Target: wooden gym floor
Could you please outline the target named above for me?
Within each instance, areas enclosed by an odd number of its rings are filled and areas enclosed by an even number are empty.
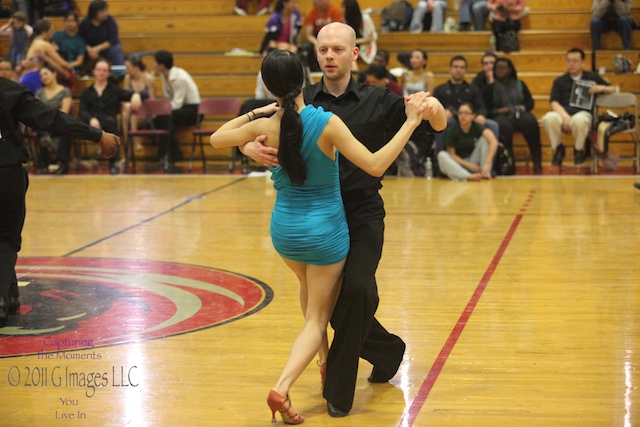
[[[266,396],[277,378],[302,323],[295,279],[271,247],[268,228],[274,191],[262,176],[71,176],[31,176],[26,221],[18,269],[23,308],[0,333],[0,425],[23,426],[270,426]],[[398,375],[388,384],[368,384],[369,363],[361,362],[354,406],[348,418],[332,419],[326,413],[316,363],[312,363],[291,390],[294,406],[306,417],[305,426],[631,426],[640,424],[637,372],[640,365],[640,191],[632,187],[638,176],[578,176],[508,177],[480,183],[388,178],[383,191],[387,210],[385,250],[378,272],[381,303],[377,314],[386,327],[404,338],[408,347]]]

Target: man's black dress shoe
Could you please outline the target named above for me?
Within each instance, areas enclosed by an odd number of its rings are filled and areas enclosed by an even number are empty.
[[[634,187],[639,190],[640,190],[640,183],[634,183]]]
[[[18,297],[9,297],[7,301],[7,311],[8,315],[15,315],[18,311],[21,305],[20,301]]]
[[[564,145],[560,144],[556,149],[553,155],[552,160],[552,165],[557,166],[561,166],[563,160],[565,156],[565,149]]]
[[[336,418],[346,417],[348,415],[349,411],[349,410],[342,409],[337,407],[333,405],[328,401],[327,402],[327,411],[329,415],[330,416]]]

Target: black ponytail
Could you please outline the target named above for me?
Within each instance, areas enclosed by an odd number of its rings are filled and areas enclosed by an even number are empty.
[[[291,182],[297,185],[302,185],[306,179],[307,175],[306,165],[301,155],[302,137],[302,122],[294,99],[300,94],[304,76],[301,62],[294,53],[284,50],[275,50],[268,53],[262,64],[261,71],[265,85],[270,92],[282,99],[283,114],[281,118],[280,143],[278,151],[278,161]]]
[[[307,173],[306,166],[301,154],[302,138],[302,123],[301,118],[297,110],[297,106],[294,101],[299,91],[298,89],[297,93],[287,94],[282,100],[283,114],[281,119],[280,142],[278,153],[278,160],[283,169],[293,184],[302,185],[306,178]]]

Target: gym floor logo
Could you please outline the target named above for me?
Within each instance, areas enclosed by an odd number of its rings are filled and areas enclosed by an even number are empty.
[[[8,325],[0,329],[0,358],[100,347],[160,338],[192,332],[225,324],[246,317],[264,308],[273,299],[273,291],[267,285],[252,278],[231,272],[204,267],[151,261],[97,258],[19,258],[16,269],[19,283],[21,307],[17,315],[9,317]]]

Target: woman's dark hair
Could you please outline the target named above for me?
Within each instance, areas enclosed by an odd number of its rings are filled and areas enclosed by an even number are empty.
[[[277,0],[277,2],[275,3],[273,11],[276,12],[281,12],[284,8],[284,4],[285,2],[289,2],[291,0]]]
[[[465,106],[469,108],[474,115],[476,113],[476,109],[472,103],[470,102],[464,101],[466,102],[462,102],[458,108],[459,111],[460,107],[461,107]]]
[[[302,64],[295,54],[286,50],[273,50],[266,55],[261,66],[261,74],[266,87],[275,96],[282,99],[281,105],[283,112],[281,120],[280,141],[278,152],[278,161],[291,182],[297,185],[302,185],[307,178],[307,169],[301,154],[302,136],[302,122],[295,103],[295,98],[300,94],[304,77]]]
[[[70,17],[74,17],[75,21],[78,22],[79,22],[79,18],[76,12],[72,10],[68,10],[65,15],[64,17],[65,21]]]
[[[366,71],[366,76],[371,75],[380,80],[386,78],[387,76],[387,70],[385,66],[381,64],[377,63],[375,63],[370,65]]]
[[[92,0],[88,7],[88,12],[87,14],[90,20],[94,20],[99,12],[108,8],[107,2],[103,0]]]
[[[496,66],[500,63],[504,63],[508,66],[511,71],[510,78],[513,79],[518,80],[516,69],[514,65],[510,59],[508,58],[497,58],[493,68],[494,80],[496,77]]]
[[[354,29],[357,38],[361,36],[362,14],[357,0],[344,0],[342,4],[344,11],[344,15],[346,24],[350,26]]]
[[[31,43],[36,37],[49,30],[52,28],[52,23],[47,20],[45,20],[41,19],[36,22],[33,27],[33,32],[29,38],[30,42]]]
[[[130,62],[132,66],[139,68],[142,72],[146,70],[146,65],[141,60],[139,56],[137,56],[133,55],[126,58],[126,60]]]

